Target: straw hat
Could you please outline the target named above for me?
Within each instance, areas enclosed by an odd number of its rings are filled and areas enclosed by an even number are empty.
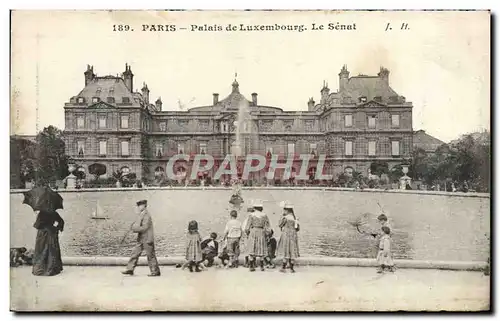
[[[284,201],[283,208],[286,209],[293,209],[294,207],[294,205],[289,201]]]

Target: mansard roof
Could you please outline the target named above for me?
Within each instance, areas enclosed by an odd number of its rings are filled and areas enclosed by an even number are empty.
[[[367,101],[374,100],[375,97],[381,97],[382,102],[388,102],[390,97],[398,96],[398,94],[392,89],[388,83],[388,81],[376,76],[364,76],[356,76],[349,78],[345,86],[344,90],[340,91],[340,95],[343,97],[350,97],[356,100],[360,97],[366,97]]]
[[[128,89],[121,77],[113,76],[106,76],[102,77],[95,77],[90,83],[86,85],[83,89],[76,97],[83,97],[86,101],[90,102],[93,97],[98,97],[104,101],[108,97],[114,97],[117,102],[122,100],[122,97],[128,97],[131,103],[133,103],[137,97]]]

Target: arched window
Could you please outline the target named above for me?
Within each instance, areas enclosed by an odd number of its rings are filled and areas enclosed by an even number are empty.
[[[120,170],[120,173],[121,171],[122,175],[126,175],[130,173],[130,171],[129,167],[125,166],[123,166]]]

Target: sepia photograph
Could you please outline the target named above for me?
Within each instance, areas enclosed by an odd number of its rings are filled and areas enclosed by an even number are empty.
[[[491,311],[491,118],[491,11],[403,11],[251,10],[243,11],[93,10],[12,10],[10,14],[10,310],[14,312],[325,312],[420,311],[481,312]]]

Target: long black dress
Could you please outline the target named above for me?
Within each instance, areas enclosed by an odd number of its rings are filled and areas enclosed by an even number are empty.
[[[63,269],[58,235],[59,231],[63,231],[64,227],[64,221],[56,211],[52,212],[40,211],[33,226],[38,230],[37,234],[33,259],[33,275],[42,276],[51,276],[59,274]],[[54,227],[54,222],[58,222],[58,226]]]

